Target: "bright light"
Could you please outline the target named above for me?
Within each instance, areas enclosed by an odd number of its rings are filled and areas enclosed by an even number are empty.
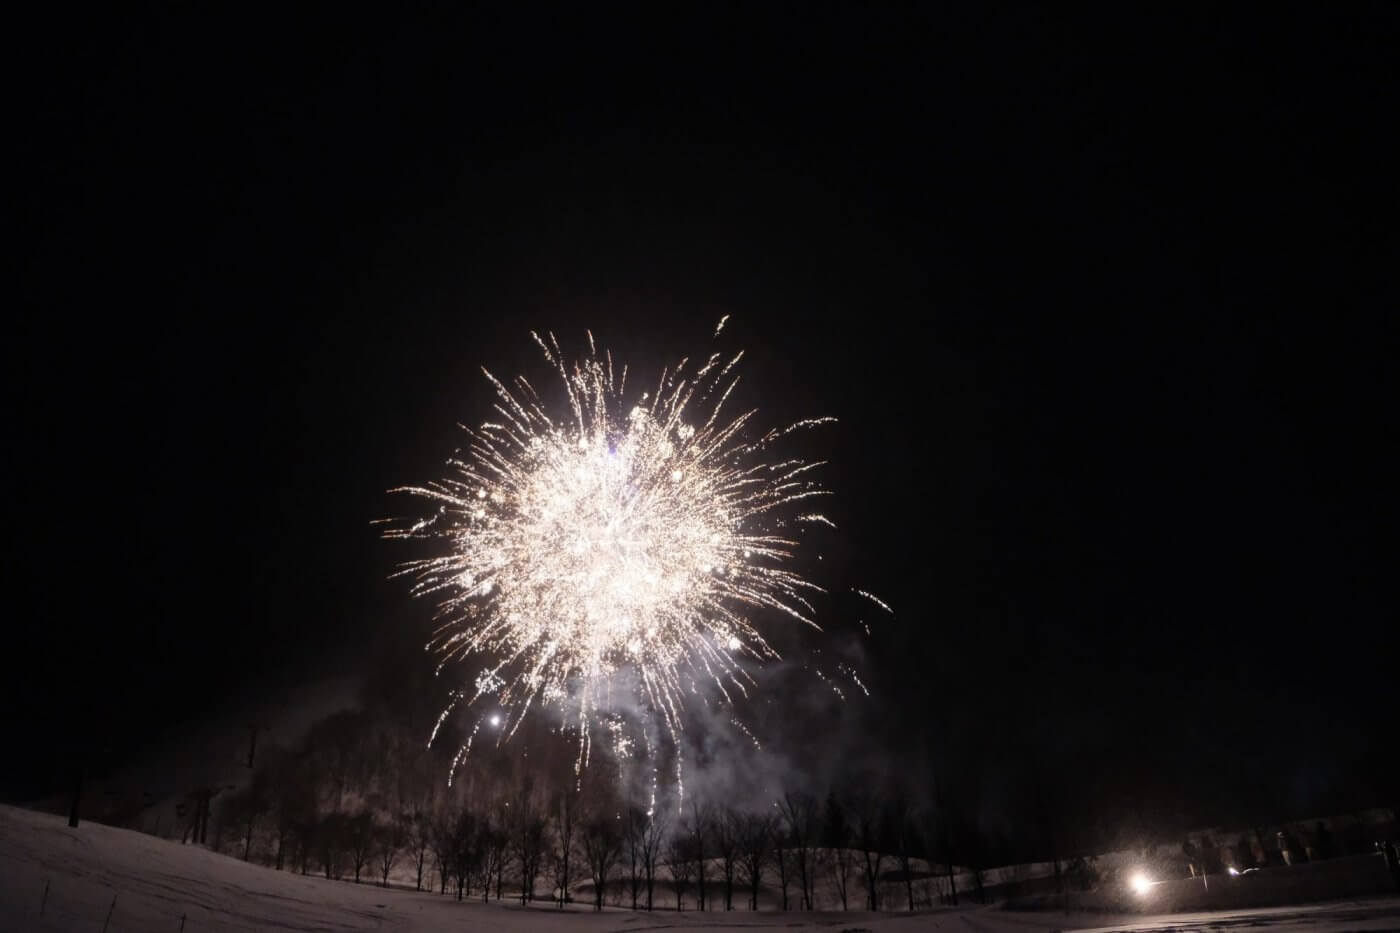
[[[741,353],[727,359],[716,353],[667,369],[638,397],[622,366],[592,343],[583,359],[568,363],[553,335],[534,337],[561,381],[568,404],[555,411],[523,376],[510,385],[486,374],[496,394],[496,420],[467,431],[468,452],[452,462],[449,478],[405,489],[432,505],[428,516],[391,522],[387,537],[436,541],[437,553],[404,563],[401,572],[417,578],[415,593],[432,596],[443,622],[429,644],[443,665],[464,662],[470,678],[439,717],[439,728],[454,708],[486,700],[505,708],[488,718],[491,727],[514,733],[528,708],[551,707],[578,723],[579,767],[587,766],[591,728],[623,710],[652,709],[673,741],[681,728],[688,695],[705,679],[727,698],[754,688],[748,665],[780,658],[756,624],[782,617],[817,629],[810,595],[822,589],[797,573],[798,524],[833,524],[818,513],[786,514],[827,494],[811,464],[780,452],[780,439],[794,430],[824,425],[835,419],[813,418],[779,429],[759,429],[753,411],[726,411]],[[628,690],[636,696],[615,700],[614,690]]]
[[[1140,872],[1130,878],[1130,885],[1135,892],[1140,895],[1144,895],[1150,891],[1154,883],[1144,874]]]
[[[1240,871],[1236,868],[1232,866],[1227,868],[1228,873],[1233,876],[1237,876],[1240,875]]]

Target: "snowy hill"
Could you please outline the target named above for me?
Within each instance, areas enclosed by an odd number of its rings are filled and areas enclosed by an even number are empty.
[[[367,930],[414,931],[462,930],[525,931],[548,929],[579,931],[646,929],[710,929],[736,926],[878,930],[897,923],[899,930],[953,928],[954,912],[925,915],[912,924],[908,915],[735,913],[658,912],[650,914],[608,909],[598,915],[580,904],[563,913],[548,907],[467,903],[432,894],[354,884],[275,871],[192,846],[89,822],[71,830],[61,817],[0,806],[0,929],[22,931],[100,931],[110,909],[109,932],[180,930],[183,921],[185,933],[278,930],[294,931]],[[1039,929],[1043,925],[1018,923],[1014,929]]]
[[[537,931],[702,930],[744,928],[820,929],[848,931],[1029,931],[1100,927],[1116,918],[1055,913],[1018,913],[988,908],[951,909],[915,914],[731,912],[641,913],[611,909],[596,914],[580,904],[564,912],[549,908],[461,903],[446,897],[278,872],[195,847],[89,822],[71,830],[60,817],[0,806],[0,929],[7,931],[85,931],[115,933],[162,931],[197,933],[276,930],[289,931]],[[1390,899],[1241,914],[1204,914],[1172,917],[1173,930],[1205,929],[1223,922],[1312,929],[1393,929],[1400,925],[1400,900]],[[1164,920],[1138,916],[1107,929],[1159,930]]]

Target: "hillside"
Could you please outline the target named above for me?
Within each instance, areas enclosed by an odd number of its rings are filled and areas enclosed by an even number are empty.
[[[236,931],[505,931],[563,930],[580,933],[635,930],[806,929],[885,931],[959,930],[1010,933],[1057,929],[1161,929],[1165,918],[1009,912],[992,908],[961,908],[914,914],[733,912],[637,913],[613,908],[596,914],[581,905],[562,913],[549,908],[460,903],[445,897],[278,872],[195,847],[90,822],[71,830],[60,817],[0,806],[0,929],[52,933],[102,930],[110,911],[107,933],[184,930],[188,933],[232,933]],[[1184,915],[1171,918],[1171,929],[1186,930],[1236,924],[1301,929],[1392,929],[1400,925],[1400,901],[1389,899],[1249,913]]]

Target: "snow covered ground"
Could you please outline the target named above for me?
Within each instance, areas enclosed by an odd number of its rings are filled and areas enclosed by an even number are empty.
[[[1027,912],[973,907],[918,913],[863,913],[635,912],[612,909],[597,914],[582,906],[563,912],[547,908],[460,903],[443,896],[305,877],[248,864],[209,851],[89,822],[71,830],[60,817],[0,806],[0,930],[80,933],[152,931],[203,933],[242,931],[465,931],[619,931],[757,929],[864,931],[871,933],[936,930],[976,933],[1030,933],[1053,930],[1226,930],[1237,927],[1335,931],[1400,929],[1400,897],[1338,902],[1318,906],[1150,917]]]

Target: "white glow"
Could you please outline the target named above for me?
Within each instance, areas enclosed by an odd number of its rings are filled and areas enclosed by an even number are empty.
[[[1232,866],[1229,866],[1227,870],[1229,874],[1233,876],[1237,876],[1240,874],[1239,870]]]
[[[552,705],[580,722],[580,765],[587,765],[588,728],[617,707],[612,685],[634,678],[637,705],[656,711],[673,739],[681,727],[685,696],[706,678],[728,697],[754,685],[739,663],[779,657],[754,625],[754,616],[780,615],[816,628],[808,595],[821,589],[790,568],[799,548],[791,529],[791,508],[828,494],[812,471],[821,464],[773,457],[780,438],[794,430],[828,424],[831,418],[808,419],[778,431],[755,429],[752,411],[726,411],[741,353],[725,361],[719,354],[667,370],[638,403],[610,355],[595,348],[576,363],[565,362],[556,339],[533,335],[563,385],[569,402],[562,411],[547,410],[539,394],[523,377],[508,385],[489,374],[499,419],[468,430],[470,454],[452,462],[452,475],[438,482],[403,489],[432,503],[437,515],[386,534],[439,542],[438,554],[403,564],[403,572],[417,577],[416,592],[436,601],[444,621],[429,646],[449,662],[477,663],[474,686],[452,700],[468,708],[481,699],[506,709],[487,718],[492,728],[518,729],[525,708]],[[803,521],[827,520],[806,512]]]
[[[1130,885],[1135,892],[1140,895],[1144,895],[1150,891],[1154,883],[1143,873],[1140,872],[1133,875],[1130,881]]]

